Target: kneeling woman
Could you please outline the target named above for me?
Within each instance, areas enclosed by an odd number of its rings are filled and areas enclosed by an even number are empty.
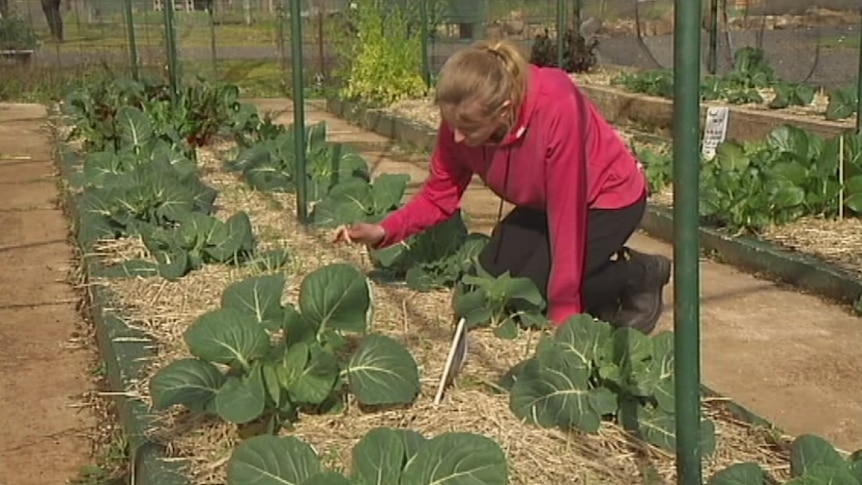
[[[665,257],[637,253],[624,246],[638,225],[646,207],[647,187],[643,169],[617,134],[562,69],[532,66],[513,44],[480,42],[451,56],[440,71],[435,100],[442,117],[429,175],[420,192],[378,225],[361,223],[339,228],[335,239],[380,248],[395,244],[454,215],[473,174],[478,174],[490,189],[502,199],[516,206],[493,230],[491,241],[479,258],[481,266],[495,276],[509,270],[513,276],[529,277],[543,291],[548,304],[548,319],[559,325],[570,316],[586,312],[618,326],[630,326],[649,334],[654,328],[662,312],[662,289],[670,280],[671,262]]]

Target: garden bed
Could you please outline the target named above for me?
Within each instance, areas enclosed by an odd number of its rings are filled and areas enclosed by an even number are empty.
[[[829,105],[829,93],[819,89],[811,89],[811,102],[803,105],[792,105],[781,108],[768,107],[776,95],[774,88],[753,88],[762,98],[763,102],[739,102],[730,103],[725,99],[703,99],[701,110],[701,121],[710,106],[728,107],[730,111],[727,137],[739,140],[750,140],[763,138],[776,127],[790,122],[811,132],[826,136],[833,136],[853,127],[855,123],[855,95],[847,88],[839,94],[847,99],[842,103],[852,110],[846,119],[826,119],[826,112]],[[598,67],[588,73],[571,74],[572,78],[596,104],[600,111],[613,123],[630,122],[658,130],[670,130],[672,123],[672,92],[665,88],[661,97],[654,93],[659,88],[639,87],[632,80],[628,88],[613,81],[620,76],[641,76],[648,80],[660,76],[647,71],[630,69]],[[660,85],[660,80],[640,82]]]
[[[626,484],[642,470],[641,459],[664,479],[673,480],[674,456],[668,451],[636,444],[619,428],[607,426],[597,436],[556,432],[523,423],[509,410],[508,396],[495,391],[497,379],[524,357],[529,341],[537,336],[526,334],[514,341],[502,341],[489,332],[474,332],[471,341],[471,358],[456,388],[441,407],[433,406],[433,397],[450,342],[451,322],[445,316],[452,296],[447,291],[417,292],[398,285],[374,283],[374,329],[406,343],[422,371],[422,392],[410,409],[368,414],[353,406],[338,415],[304,415],[292,434],[313,445],[331,468],[347,466],[353,445],[372,429],[380,426],[407,427],[429,436],[455,431],[478,433],[496,440],[507,452],[514,484],[602,482]],[[365,270],[371,269],[362,250],[332,247],[327,240],[329,233],[313,234],[295,221],[295,197],[288,194],[265,194],[245,188],[237,178],[218,169],[226,159],[215,150],[202,149],[200,160],[206,181],[220,190],[221,209],[229,214],[237,210],[246,210],[262,243],[290,248],[292,263],[285,269],[289,279],[285,292],[286,300],[295,301],[302,278],[325,264],[347,261]],[[149,374],[188,352],[181,335],[198,316],[218,306],[221,294],[229,284],[247,276],[215,265],[172,284],[158,278],[98,281],[117,295],[126,317],[142,323],[157,345],[159,353],[148,362]],[[202,418],[178,409],[162,415],[149,437],[170,449],[170,456],[186,459],[192,484],[223,484],[230,453],[242,440],[236,426],[216,418]],[[710,463],[710,469],[749,460],[781,469],[784,462],[768,430],[753,427],[731,416],[720,399],[705,406],[709,416],[716,420],[719,452]],[[142,254],[138,240],[103,245],[103,258],[128,258]],[[137,391],[147,400],[147,378],[142,379]]]
[[[858,256],[862,247],[862,221],[851,215],[841,219],[806,217],[791,223],[766,227],[757,237],[737,237],[732,233],[702,227],[701,231],[704,247],[718,252],[721,257],[733,264],[789,282],[801,288],[818,293],[840,302],[853,304],[862,293],[862,259]],[[329,100],[328,108],[337,115],[357,121],[367,128],[394,139],[428,150],[433,142],[440,114],[428,100],[408,100],[380,110],[365,111],[350,103]],[[660,239],[672,240],[670,166],[665,158],[662,167],[648,168],[650,178],[662,178],[661,189],[651,197],[651,209],[643,225],[644,229]],[[659,137],[637,140],[639,134],[627,133],[623,127],[619,133],[637,148],[658,152],[664,143]],[[643,160],[648,166],[650,160]]]
[[[113,119],[100,118],[102,99],[78,92],[66,101],[91,146],[70,148],[65,171],[77,237],[84,251],[90,290],[106,296],[94,298],[93,311],[102,336],[103,354],[112,365],[113,382],[129,416],[124,422],[133,441],[137,483],[243,484],[276,477],[286,483],[344,483],[341,472],[361,473],[365,464],[355,462],[356,447],[390,438],[381,428],[405,430],[448,439],[418,443],[416,435],[403,435],[416,454],[411,464],[388,460],[387,476],[413,473],[415,483],[432,483],[414,463],[439,478],[434,453],[458,454],[487,469],[480,484],[629,483],[638,475],[645,481],[674,479],[673,431],[670,333],[647,337],[582,318],[564,328],[591,330],[610,360],[600,364],[610,377],[596,375],[578,391],[596,398],[589,408],[568,407],[568,399],[552,404],[561,409],[541,426],[531,422],[532,408],[516,404],[533,393],[553,398],[530,371],[520,371],[513,386],[504,377],[535,353],[541,330],[514,327],[514,334],[480,326],[470,333],[470,357],[457,382],[439,407],[432,402],[452,334],[452,290],[416,287],[415,269],[423,278],[460,278],[462,273],[435,274],[435,260],[410,267],[404,282],[382,275],[380,264],[393,256],[374,253],[374,263],[362,248],[335,246],[321,221],[329,217],[374,218],[400,204],[404,189],[387,192],[400,178],[390,173],[374,180],[373,187],[358,179],[327,187],[322,169],[335,159],[353,172],[367,170],[366,162],[344,147],[326,142],[321,126],[308,127],[314,228],[295,221],[290,132],[257,117],[249,107],[223,106],[206,119],[216,123],[179,136],[164,128],[176,120],[157,109],[139,109],[160,101],[125,96]],[[782,481],[790,475],[787,440],[766,425],[744,422],[728,400],[708,397],[704,404],[703,446],[708,473],[742,461],[757,462]],[[637,359],[657,372],[654,382],[628,383],[612,392],[613,369],[636,357],[616,354],[623,338],[640,342]],[[336,204],[338,195],[366,187],[374,191],[371,213]],[[617,397],[634,407],[619,408],[619,417],[637,418],[624,429],[607,415],[617,415]],[[376,452],[402,446],[396,435]],[[535,372],[555,365],[537,356]],[[334,473],[309,477],[321,464]],[[600,351],[588,362],[597,373]],[[341,352],[352,354],[344,366]],[[279,441],[268,433],[292,437]],[[332,366],[325,355],[340,359]],[[571,423],[558,419],[569,412]],[[229,92],[211,99],[230,99]]]

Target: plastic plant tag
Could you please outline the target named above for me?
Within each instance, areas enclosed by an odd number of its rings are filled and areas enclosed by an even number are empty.
[[[446,389],[451,386],[466,360],[467,354],[467,340],[466,321],[464,318],[460,318],[456,327],[453,338],[434,401],[435,406],[440,404]]]

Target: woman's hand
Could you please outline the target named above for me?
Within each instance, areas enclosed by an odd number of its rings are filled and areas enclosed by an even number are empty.
[[[385,238],[385,230],[381,225],[364,223],[359,223],[347,226],[341,226],[337,228],[334,240],[335,243],[344,242],[354,244],[363,244],[367,246],[373,247],[380,243]]]

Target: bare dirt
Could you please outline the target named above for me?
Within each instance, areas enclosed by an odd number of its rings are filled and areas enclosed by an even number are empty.
[[[0,410],[0,426],[4,431],[0,452],[0,485],[30,485],[61,484],[76,477],[81,466],[91,462],[91,437],[97,421],[86,403],[93,386],[89,372],[95,358],[77,309],[78,295],[68,280],[73,266],[74,251],[67,241],[68,227],[63,212],[58,206],[58,188],[51,153],[51,140],[44,128],[45,109],[37,105],[0,105],[0,269]]]
[[[840,447],[852,450],[862,448],[862,362],[857,357],[862,344],[862,320],[844,308],[740,271],[731,266],[708,260],[701,260],[701,318],[703,381],[707,385],[771,421],[790,434],[814,433],[830,440]],[[395,146],[365,154],[375,172],[410,172],[414,188],[423,180],[427,164],[422,156],[406,155]],[[463,206],[470,216],[473,230],[489,232],[496,219],[500,200],[475,180],[466,193]],[[306,108],[308,122],[327,120],[333,141],[385,144],[387,139],[359,129],[318,110]],[[636,233],[629,242],[632,247],[673,257],[672,245]],[[666,308],[658,330],[673,330],[673,284],[666,286],[665,296]],[[291,123],[290,102],[271,101],[261,107],[285,112],[283,120]]]

